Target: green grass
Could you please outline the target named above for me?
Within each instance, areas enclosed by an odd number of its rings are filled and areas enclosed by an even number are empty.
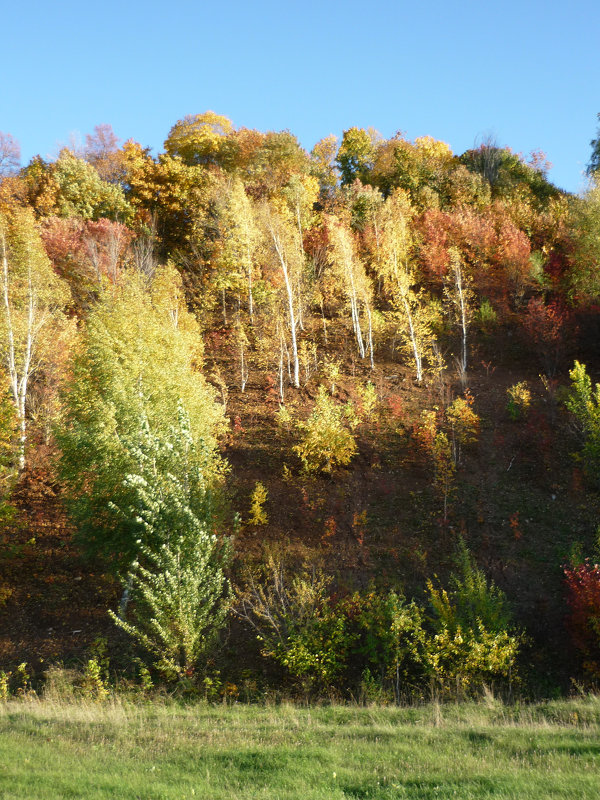
[[[278,800],[335,800],[343,798],[519,798],[597,798],[600,794],[600,699],[594,697],[514,709],[491,703],[484,705],[429,706],[406,708],[209,706],[113,701],[104,704],[43,701],[13,701],[0,705],[0,797],[4,800],[41,800],[61,798],[152,800],[271,798]]]

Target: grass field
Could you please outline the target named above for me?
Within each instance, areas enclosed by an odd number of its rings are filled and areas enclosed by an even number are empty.
[[[62,798],[149,800],[272,798],[278,800],[335,800],[343,798],[538,798],[598,798],[600,794],[600,697],[508,709],[496,703],[405,708],[216,706],[116,700],[100,704],[37,700],[0,703],[0,797],[4,800],[42,800]]]

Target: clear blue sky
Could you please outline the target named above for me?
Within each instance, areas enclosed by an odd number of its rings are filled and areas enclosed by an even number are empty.
[[[549,177],[568,191],[580,190],[600,107],[600,1],[574,0],[554,6],[546,0],[506,0],[502,3],[387,0],[279,0],[172,0],[168,2],[129,0],[86,3],[23,0],[2,5],[2,80],[0,86],[0,128],[20,140],[24,164],[35,154],[51,155],[75,133],[83,136],[99,123],[111,123],[119,138],[132,138],[159,152],[171,126],[183,116],[211,109],[232,119],[235,125],[267,130],[291,129],[307,149],[328,133],[339,135],[349,126],[374,127],[387,137],[401,129],[410,139],[427,134],[446,141],[458,155],[487,134],[520,153],[542,148],[554,166]]]

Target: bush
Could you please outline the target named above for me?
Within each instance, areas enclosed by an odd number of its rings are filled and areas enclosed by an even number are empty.
[[[515,421],[526,416],[531,404],[531,394],[527,382],[522,381],[508,388],[507,393],[508,397],[507,408],[508,413],[511,419]]]
[[[390,691],[398,704],[403,697],[423,694],[425,672],[426,634],[423,624],[423,611],[414,601],[408,602],[401,592],[377,592],[372,588],[364,594],[356,592],[345,602],[346,612],[355,635],[352,646],[353,658],[361,670],[362,684],[372,693],[377,686],[381,691],[380,698]]]
[[[504,593],[493,584],[488,582],[484,574],[475,564],[464,542],[460,540],[456,557],[457,571],[451,574],[448,590],[435,587],[428,581],[430,600],[434,613],[433,626],[434,633],[428,644],[428,665],[432,678],[444,694],[460,694],[478,692],[490,680],[511,678],[522,638],[511,632],[511,615]]]
[[[597,480],[598,470],[600,463],[600,384],[596,384],[594,388],[584,365],[575,360],[574,368],[569,372],[572,383],[570,393],[565,403],[567,408],[573,416],[576,431],[583,445],[582,454],[587,474]]]
[[[583,668],[589,676],[597,680],[600,676],[600,565],[591,563],[586,560],[577,566],[566,566],[564,570],[567,592],[567,600],[570,610],[568,625],[573,643],[580,653],[583,659]]]
[[[302,434],[300,442],[294,448],[307,472],[321,471],[330,473],[336,465],[348,465],[357,449],[352,429],[358,421],[351,403],[341,406],[328,396],[325,387],[320,386],[314,408],[306,423],[299,423],[298,427]]]
[[[331,579],[317,569],[305,569],[296,575],[291,575],[281,563],[270,557],[261,576],[247,575],[248,585],[240,595],[239,613],[255,630],[262,645],[262,654],[272,658],[285,669],[294,684],[306,693],[331,690],[346,667],[351,642],[343,605],[332,603],[329,592]]]

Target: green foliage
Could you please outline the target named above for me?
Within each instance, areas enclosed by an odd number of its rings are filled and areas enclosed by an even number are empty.
[[[335,466],[344,466],[350,462],[357,449],[355,438],[350,428],[353,424],[355,418],[351,404],[341,406],[327,394],[326,388],[320,385],[314,409],[307,421],[296,425],[302,434],[300,442],[293,448],[301,460],[306,471],[311,472],[321,471],[330,473]]]
[[[423,689],[426,665],[427,641],[423,611],[413,600],[409,602],[401,592],[390,591],[386,593],[378,592],[371,587],[366,593],[355,593],[345,603],[347,613],[357,636],[353,645],[353,661],[358,655],[364,674],[370,675],[372,681],[376,679],[382,688],[392,687],[394,698],[397,703],[408,696],[418,695]]]
[[[598,470],[600,466],[600,384],[596,384],[594,388],[585,366],[576,360],[574,366],[570,372],[571,384],[570,392],[565,404],[567,408],[571,413],[575,422],[577,434],[582,442],[582,455],[587,475],[597,482],[598,478]]]
[[[58,187],[57,206],[60,216],[69,217],[76,216],[86,219],[95,219],[106,218],[126,222],[130,221],[133,215],[132,209],[126,199],[120,186],[102,180],[93,165],[77,157],[68,150],[63,150],[51,170],[52,176]]]
[[[568,277],[570,282],[571,294],[574,299],[594,302],[600,298],[600,238],[598,234],[600,230],[600,191],[599,172],[595,176],[588,191],[581,197],[571,199],[572,229],[574,248],[572,264]]]
[[[594,175],[600,168],[600,128],[599,128],[595,139],[591,140],[590,145],[592,149],[590,160],[587,166],[587,174],[590,176]],[[599,122],[600,120],[600,114],[597,115]]]
[[[498,320],[498,316],[490,301],[484,298],[481,302],[476,315],[480,326],[484,332],[489,333],[497,324]]]
[[[511,615],[504,593],[493,583],[488,582],[482,570],[477,567],[464,541],[460,539],[455,558],[456,569],[450,576],[449,591],[436,589],[430,584],[430,600],[440,624],[453,630],[460,626],[464,628],[473,627],[478,620],[489,630],[495,633],[507,629],[511,621]]]
[[[434,613],[434,634],[428,644],[428,668],[442,692],[450,694],[477,691],[485,684],[499,678],[510,678],[520,648],[520,636],[510,633],[511,616],[504,593],[492,583],[488,582],[483,572],[477,567],[464,542],[460,541],[456,556],[457,570],[451,575],[449,589],[436,588],[428,581],[430,600]]]
[[[9,687],[10,673],[5,672],[4,670],[0,670],[0,702],[4,702],[8,699],[9,695]]]
[[[83,674],[78,688],[82,697],[102,702],[108,698],[109,692],[102,674],[102,667],[96,658],[90,658],[85,665]]]
[[[248,585],[240,597],[239,613],[255,629],[262,644],[263,654],[272,658],[283,667],[296,684],[308,692],[330,689],[345,669],[351,642],[343,606],[332,604],[329,593],[331,579],[318,569],[304,570],[294,576],[271,556],[266,563],[263,574],[258,577],[248,574]]]
[[[172,269],[164,269],[157,272],[151,285],[147,289],[139,275],[128,275],[123,285],[107,290],[88,318],[72,367],[72,377],[62,390],[64,413],[56,434],[62,449],[60,467],[70,511],[78,527],[80,540],[87,552],[106,556],[116,569],[127,569],[137,551],[136,541],[139,537],[139,524],[135,518],[118,512],[132,506],[136,498],[135,487],[124,478],[135,473],[138,467],[136,444],[140,433],[140,420],[145,419],[151,433],[167,441],[173,427],[178,425],[178,407],[180,402],[188,417],[197,461],[201,468],[205,487],[216,486],[223,465],[216,453],[217,436],[224,429],[223,410],[215,403],[213,392],[199,371],[201,343],[197,324],[185,308],[180,281]],[[180,477],[183,465],[173,464],[169,467]]]
[[[229,541],[220,541],[212,530],[210,500],[188,417],[180,405],[178,420],[166,438],[152,433],[145,417],[141,417],[141,429],[130,445],[136,469],[123,479],[131,493],[131,506],[115,510],[139,529],[138,552],[126,580],[126,594],[130,588],[133,601],[132,622],[110,612],[116,624],[136,639],[153,655],[156,667],[169,678],[190,676],[206,656],[225,618],[229,603],[229,584],[223,571],[229,558]]]
[[[521,381],[507,389],[508,400],[507,405],[507,410],[510,417],[513,421],[526,417],[531,404],[531,392],[526,381]]]
[[[338,151],[336,162],[337,167],[339,168],[342,186],[352,184],[357,179],[364,183],[368,183],[375,153],[374,135],[372,131],[352,127],[344,132],[342,142]]]

